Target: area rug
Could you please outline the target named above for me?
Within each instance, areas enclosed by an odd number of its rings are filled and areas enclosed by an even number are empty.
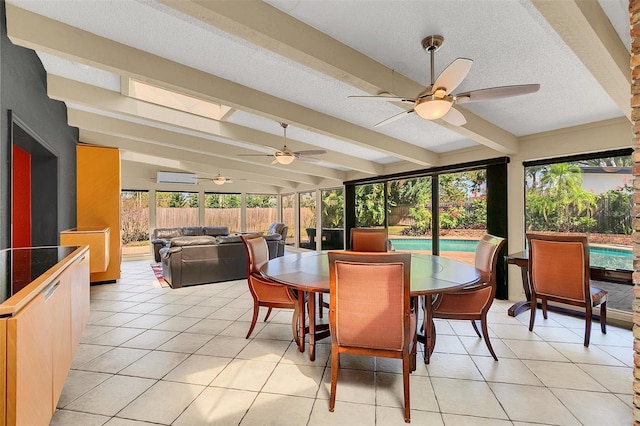
[[[161,287],[169,287],[168,283],[164,280],[162,273],[162,265],[158,264],[151,264],[152,271],[153,271]]]

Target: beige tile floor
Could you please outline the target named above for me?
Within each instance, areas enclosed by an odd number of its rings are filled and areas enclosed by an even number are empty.
[[[396,360],[355,357],[342,357],[335,412],[328,412],[330,369],[328,340],[318,346],[316,362],[309,361],[307,353],[299,353],[291,338],[290,311],[277,312],[268,323],[259,322],[251,339],[245,340],[253,304],[245,280],[174,289],[160,287],[147,261],[123,262],[120,282],[91,287],[91,315],[51,424],[128,426],[156,424],[169,425],[384,425],[403,424],[401,364]],[[420,363],[411,377],[412,423],[434,425],[628,425],[632,423],[632,331],[609,326],[606,336],[594,325],[589,349],[582,346],[583,320],[552,313],[546,321],[539,314],[534,332],[528,332],[528,312],[513,319],[506,314],[509,302],[495,301],[489,317],[490,336],[500,361],[495,362],[468,322],[438,321],[436,351],[429,366]]]

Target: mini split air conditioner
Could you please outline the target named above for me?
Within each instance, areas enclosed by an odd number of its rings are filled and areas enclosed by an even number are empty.
[[[157,172],[157,177],[156,182],[159,184],[163,183],[176,184],[186,184],[193,185],[197,184],[197,175],[192,173],[163,172]]]

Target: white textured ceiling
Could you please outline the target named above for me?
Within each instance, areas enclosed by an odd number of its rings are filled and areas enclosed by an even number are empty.
[[[128,152],[137,152],[133,141],[154,142],[136,134],[114,134],[94,123],[99,116],[194,137],[203,144],[216,143],[210,154],[195,163],[186,153],[198,151],[176,140],[174,148],[186,152],[182,163],[205,176],[208,165],[213,177],[224,163],[232,175],[248,180],[239,184],[284,191],[316,185],[339,184],[340,180],[437,164],[439,155],[480,146],[496,132],[484,130],[489,127],[508,132],[505,142],[498,140],[486,147],[505,146],[492,156],[504,155],[517,149],[517,137],[629,115],[627,109],[608,92],[608,82],[585,63],[588,59],[565,41],[572,36],[558,33],[549,12],[540,12],[539,1],[480,0],[364,1],[271,0],[267,3],[288,15],[291,28],[297,28],[296,19],[309,26],[309,39],[319,55],[287,45],[288,28],[247,28],[247,22],[238,22],[244,30],[234,34],[208,23],[205,15],[174,10],[171,1],[131,0],[73,1],[8,0],[9,4],[76,28],[226,80],[212,80],[211,93],[201,96],[225,103],[224,94],[218,99],[215,84],[231,85],[247,99],[245,103],[230,99],[236,108],[223,119],[229,126],[206,123],[196,129],[188,118],[155,109],[152,117],[140,103],[126,111],[117,110],[124,104],[120,81],[130,75],[118,70],[118,62],[97,64],[88,54],[84,58],[60,39],[42,47],[34,40],[20,41],[35,48],[49,74],[87,85],[73,91],[62,85],[55,97],[65,101],[70,108],[91,116],[72,120],[89,142],[108,144],[111,137]],[[470,118],[469,133],[410,115],[378,129],[372,125],[403,110],[392,103],[349,100],[347,96],[370,94],[362,90],[363,84],[374,87],[377,77],[358,52],[384,66],[390,81],[413,82],[411,92],[396,93],[396,87],[378,87],[382,91],[413,98],[429,82],[429,58],[420,45],[421,39],[430,34],[442,34],[446,41],[435,57],[436,76],[457,57],[474,59],[470,73],[454,93],[504,85],[540,83],[540,92],[524,96],[469,104],[459,109]],[[268,152],[259,145],[282,147],[277,138],[283,134],[279,121],[292,123],[287,133],[297,149],[325,148],[329,154],[317,157],[323,162],[282,171],[285,166],[271,166],[268,159],[236,156],[251,149],[258,153]],[[610,20],[618,44],[628,50],[628,16],[624,15],[626,0],[599,0],[598,14]],[[336,72],[325,56],[341,44],[353,49],[353,66],[348,55],[338,60],[346,69]],[[78,98],[88,86],[100,88],[106,101],[100,104]],[[258,3],[234,2],[250,16]],[[176,151],[158,150],[154,155],[175,160]],[[168,76],[173,90],[181,90],[179,76]],[[320,44],[313,28],[330,37]],[[10,38],[13,15],[9,9],[7,16]],[[268,99],[289,101],[271,107]],[[257,172],[253,173],[246,165],[256,164]],[[115,54],[122,49],[115,44],[111,48]],[[156,170],[167,165],[159,160]],[[110,96],[122,96],[112,102]]]

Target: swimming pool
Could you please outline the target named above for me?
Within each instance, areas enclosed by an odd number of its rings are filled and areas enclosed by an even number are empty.
[[[622,270],[633,271],[633,255],[631,250],[607,247],[590,246],[590,266],[608,269]],[[425,238],[392,238],[391,241],[395,250],[432,250],[432,240]],[[475,252],[476,248],[478,244],[478,240],[458,240],[440,239],[440,251]]]

